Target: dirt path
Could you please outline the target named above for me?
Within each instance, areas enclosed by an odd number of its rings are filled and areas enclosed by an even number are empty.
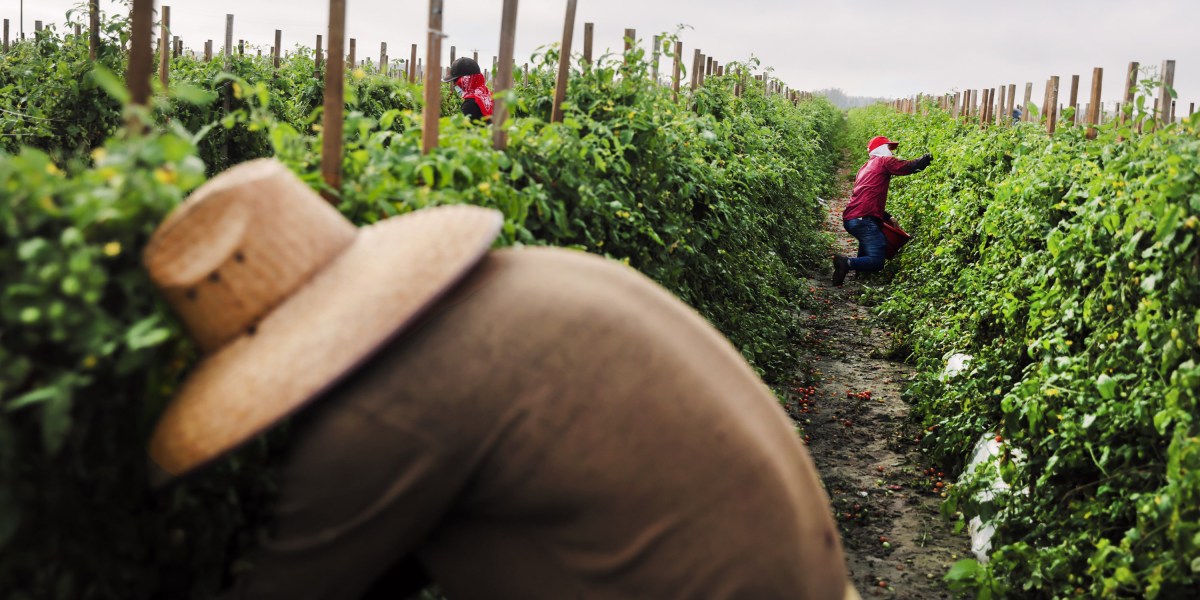
[[[911,371],[905,364],[884,358],[891,344],[889,333],[878,328],[868,310],[857,303],[861,286],[852,272],[843,288],[833,288],[827,276],[810,283],[828,309],[811,317],[818,330],[815,360],[802,368],[802,374],[790,393],[789,412],[804,429],[809,447],[833,503],[845,547],[851,578],[864,598],[879,597],[914,599],[952,598],[940,579],[955,560],[969,556],[969,541],[964,534],[953,534],[952,524],[940,516],[941,491],[938,472],[928,472],[917,445],[921,430],[905,423],[908,407],[901,399],[901,390]],[[830,201],[829,230],[837,232],[845,254],[856,252],[858,243],[841,228],[840,216],[845,200]]]

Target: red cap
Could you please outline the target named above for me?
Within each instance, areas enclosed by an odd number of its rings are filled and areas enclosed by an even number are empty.
[[[897,142],[891,141],[887,138],[883,136],[878,136],[873,138],[872,138],[868,144],[868,152],[874,151],[878,147],[886,144],[893,149],[900,144]]]

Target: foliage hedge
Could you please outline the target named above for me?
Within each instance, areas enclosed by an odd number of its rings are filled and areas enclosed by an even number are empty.
[[[107,136],[43,137],[0,153],[0,500],[0,590],[9,598],[202,598],[222,588],[243,564],[236,560],[261,529],[274,492],[273,465],[281,440],[259,440],[222,463],[159,494],[146,488],[145,441],[167,399],[197,354],[155,293],[140,265],[139,252],[156,224],[219,165],[272,153],[320,190],[314,96],[291,92],[317,84],[297,74],[275,77],[252,62],[229,78],[203,63],[178,58],[173,69],[185,83],[138,118],[159,124],[141,138],[116,130],[123,56],[105,54],[106,70],[92,71],[73,57],[71,81],[80,85],[67,104],[92,107]],[[492,150],[489,131],[456,116],[441,119],[441,147],[428,155],[420,153],[419,88],[364,73],[351,74],[340,210],[359,225],[436,204],[467,203],[495,207],[506,215],[502,244],[552,244],[579,248],[629,262],[692,304],[724,332],[769,381],[789,377],[805,332],[794,309],[810,301],[801,273],[823,262],[828,242],[818,231],[822,212],[815,196],[829,191],[843,118],[827,101],[811,101],[795,106],[752,81],[743,98],[733,98],[733,78],[712,78],[704,89],[677,102],[645,77],[648,66],[640,50],[574,70],[564,124],[548,124],[542,115],[552,96],[547,74],[557,58],[551,49],[528,82],[513,93],[515,116],[508,151]],[[36,49],[22,44],[12,56],[60,62],[83,48],[46,33]],[[46,114],[57,110],[29,98],[13,108],[19,112]],[[228,91],[235,102],[228,116],[207,91]],[[25,67],[7,56],[0,64],[0,80]],[[222,131],[234,136],[227,155]],[[66,85],[56,76],[42,85]]]
[[[946,512],[994,519],[998,526],[988,564],[964,561],[951,570],[950,580],[976,588],[980,597],[1064,598],[1074,596],[1192,598],[1200,587],[1200,443],[1196,419],[1200,394],[1200,138],[1200,116],[1148,135],[1135,132],[1145,117],[1143,97],[1125,123],[1102,126],[1097,140],[1087,141],[1080,128],[1062,127],[1052,139],[1036,124],[987,129],[957,122],[932,106],[927,116],[898,114],[882,107],[851,112],[851,143],[863,148],[870,135],[889,135],[936,156],[933,166],[919,176],[894,180],[889,207],[916,238],[890,267],[891,287],[879,296],[878,312],[892,323],[920,374],[907,391],[922,426],[932,429],[923,442],[930,453],[948,466],[962,467],[980,435],[1000,435],[1004,451],[999,466],[965,472],[946,503]],[[956,351],[974,356],[965,373],[947,380],[942,373],[947,358]],[[979,502],[976,495],[999,480],[1012,487],[988,503]]]

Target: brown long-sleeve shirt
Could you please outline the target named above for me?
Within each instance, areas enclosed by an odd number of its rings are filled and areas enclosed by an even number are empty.
[[[697,314],[634,270],[584,253],[550,249],[494,250],[427,318],[303,412],[295,422],[293,453],[284,472],[277,528],[230,598],[358,598],[384,575],[417,561],[452,599],[607,598],[842,598],[845,577],[843,558],[827,498],[786,414],[735,349]]]

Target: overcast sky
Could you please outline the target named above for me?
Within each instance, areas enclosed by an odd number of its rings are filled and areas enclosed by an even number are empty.
[[[1120,97],[1128,62],[1135,61],[1158,68],[1164,59],[1176,59],[1175,86],[1179,94],[1178,114],[1186,114],[1188,103],[1200,101],[1200,0],[1008,0],[1004,2],[979,2],[972,0],[824,0],[817,2],[774,0],[578,0],[574,50],[581,51],[583,22],[594,22],[597,48],[620,48],[624,28],[634,28],[643,40],[686,23],[682,36],[687,64],[696,47],[723,63],[757,56],[793,89],[841,88],[851,95],[896,97],[1016,83],[1022,94],[1025,82],[1034,82],[1034,103],[1040,101],[1047,78],[1061,76],[1064,103],[1072,75],[1081,75],[1080,98],[1087,98],[1093,67],[1104,67],[1104,101]],[[327,24],[327,0],[166,0],[172,8],[172,30],[191,48],[201,49],[208,38],[220,46],[227,12],[235,15],[235,37],[270,47],[276,28],[283,31],[284,49],[300,44],[311,46]],[[380,0],[348,0],[348,36],[357,39],[359,57],[378,57],[380,42],[388,42],[391,58],[406,56],[413,41],[421,45],[418,55],[423,58],[428,6],[426,1]],[[498,47],[502,0],[445,0],[443,65],[453,44],[461,55],[477,49],[486,69]],[[561,40],[566,0],[520,0],[515,58],[524,63],[537,47]],[[25,0],[24,30],[29,34],[36,19],[60,24],[76,0]],[[0,0],[0,17],[9,19],[16,36],[20,0]],[[118,10],[115,0],[102,0],[103,9]]]

